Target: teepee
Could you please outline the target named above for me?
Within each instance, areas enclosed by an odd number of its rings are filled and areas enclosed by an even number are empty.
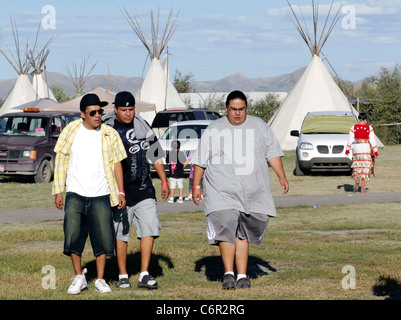
[[[53,41],[54,41],[55,37],[52,37],[38,53],[36,51],[38,47],[38,37],[40,29],[40,25],[37,32],[35,44],[33,48],[29,53],[29,60],[33,69],[33,86],[36,92],[39,99],[49,99],[55,101],[57,101],[53,93],[48,86],[45,79],[46,71],[46,61],[50,52],[48,48]]]
[[[138,97],[140,100],[155,104],[157,112],[167,109],[175,109],[186,108],[185,102],[183,102],[174,86],[169,79],[168,62],[168,52],[161,60],[161,55],[166,48],[170,39],[175,32],[178,14],[174,16],[174,7],[170,12],[165,28],[159,40],[159,24],[160,8],[158,11],[156,21],[154,18],[153,11],[151,11],[151,41],[147,38],[143,31],[143,28],[138,13],[136,17],[132,17],[125,8],[123,13],[132,29],[146,48],[151,61],[150,67],[138,93]],[[140,115],[151,124],[156,112],[145,112]]]
[[[300,130],[304,117],[308,112],[323,111],[351,111],[355,114],[358,114],[336,83],[328,71],[319,55],[328,38],[339,19],[340,7],[331,22],[329,22],[334,2],[333,0],[320,35],[318,33],[318,11],[319,7],[312,0],[313,14],[313,35],[310,34],[303,17],[303,25],[302,25],[290,3],[287,1],[290,8],[289,13],[293,23],[308,47],[312,55],[312,59],[300,78],[292,89],[275,115],[270,119],[269,124],[276,136],[283,150],[296,150],[298,138],[290,136],[291,130]]]
[[[12,89],[8,95],[0,110],[0,115],[9,112],[14,107],[26,103],[37,100],[37,94],[29,79],[28,74],[32,66],[29,61],[28,54],[28,41],[27,41],[24,54],[21,56],[19,37],[17,26],[16,27],[16,22],[11,19],[11,25],[15,48],[15,54],[7,47],[9,53],[7,54],[4,50],[0,48],[0,52],[6,59],[18,74],[18,77]]]
[[[89,57],[87,58],[83,58],[78,71],[78,65],[74,63],[73,62],[72,69],[67,65],[65,65],[65,68],[76,90],[75,98],[76,97],[82,96],[84,87],[90,75],[96,66],[98,62],[97,60],[91,67],[90,67],[88,71],[86,71],[87,66]]]

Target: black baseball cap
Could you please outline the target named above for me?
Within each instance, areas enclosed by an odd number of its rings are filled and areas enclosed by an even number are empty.
[[[135,99],[133,95],[129,92],[125,91],[123,91],[116,94],[114,105],[117,107],[134,107],[135,105]]]
[[[85,108],[88,106],[97,105],[101,107],[104,107],[108,105],[108,102],[106,101],[100,101],[99,97],[95,94],[87,94],[81,99],[80,104],[80,109],[81,111],[85,111]]]

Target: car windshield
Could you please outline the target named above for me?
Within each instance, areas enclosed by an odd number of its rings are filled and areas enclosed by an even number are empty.
[[[301,134],[347,134],[352,126],[356,123],[356,118],[352,115],[311,115],[307,116],[302,126]]]
[[[203,132],[207,127],[208,126],[203,124],[201,125],[184,125],[172,126],[167,129],[163,135],[161,139],[164,140],[173,140],[178,139],[182,140],[191,139],[200,139],[201,136]]]
[[[20,116],[5,116],[0,118],[0,136],[29,136],[42,137],[46,136],[49,124],[49,118],[42,117],[31,117],[22,115]]]

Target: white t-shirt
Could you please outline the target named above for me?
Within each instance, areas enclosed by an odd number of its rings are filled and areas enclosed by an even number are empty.
[[[102,137],[100,129],[94,130],[88,130],[82,124],[77,132],[72,145],[69,165],[67,175],[66,188],[66,192],[73,192],[85,197],[95,197],[107,195],[109,194],[109,190],[104,167],[102,151]]]

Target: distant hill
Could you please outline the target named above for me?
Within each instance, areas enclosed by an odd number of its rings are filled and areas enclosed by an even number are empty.
[[[200,81],[193,84],[197,92],[229,92],[238,89],[247,92],[288,92],[301,75],[305,68],[301,68],[291,73],[269,78],[247,78],[243,73],[236,73],[218,80],[212,81]],[[139,77],[135,77],[111,76],[111,84],[114,92],[125,91],[129,91],[136,94],[143,80]],[[48,72],[46,75],[46,80],[50,87],[55,86],[61,87],[67,96],[72,97],[75,95],[75,89],[69,77],[60,73]],[[110,89],[110,81],[108,75],[96,75],[90,76],[84,89],[84,93],[98,87],[102,87],[106,89]],[[17,79],[8,79],[6,80],[0,80],[0,99],[5,100]]]

